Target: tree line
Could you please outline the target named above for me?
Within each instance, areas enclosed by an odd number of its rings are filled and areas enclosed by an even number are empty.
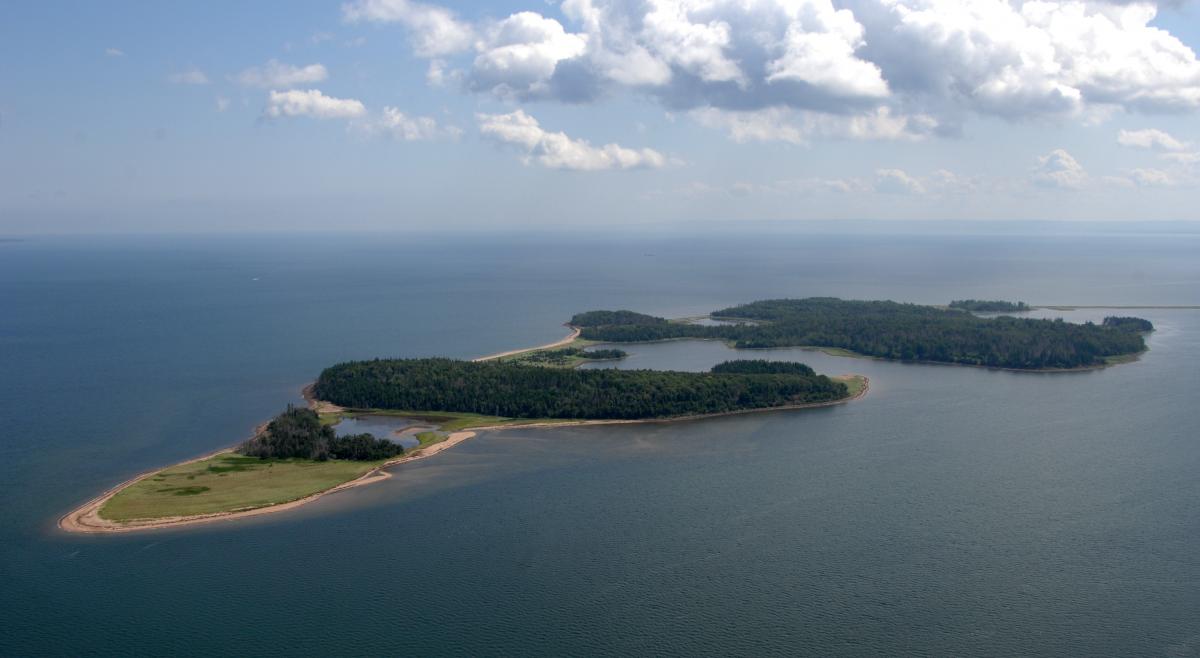
[[[666,319],[649,315],[626,310],[613,311],[599,310],[576,314],[571,319],[569,324],[576,327],[600,326],[613,325],[647,325],[664,324],[668,322]]]
[[[805,364],[798,362],[770,361],[765,360],[734,360],[720,363],[712,368],[710,372],[719,373],[770,374],[795,374],[807,376],[812,376],[816,373],[812,368]]]
[[[967,300],[956,300],[951,302],[948,307],[973,312],[1018,312],[1027,311],[1031,308],[1024,302],[1012,302],[997,300],[980,300],[971,299]]]
[[[768,367],[759,372],[691,372],[605,369],[589,370],[556,369],[494,361],[475,362],[438,358],[359,361],[340,364],[323,370],[315,385],[317,397],[350,408],[374,408],[416,411],[467,412],[514,418],[642,419],[725,412],[837,400],[848,396],[847,386],[808,369],[771,372]]]
[[[682,323],[641,321],[637,323],[582,326],[582,338],[607,342],[636,342],[684,338],[720,339],[731,343],[738,348],[762,348],[808,346],[836,347],[888,359],[930,361],[1022,369],[1072,368],[1102,364],[1106,357],[1137,353],[1145,349],[1145,342],[1136,327],[1152,327],[1149,322],[1119,319],[1099,325],[1093,323],[1077,324],[1054,320],[1007,317],[983,318],[956,310],[887,301],[848,301],[832,298],[764,300],[715,311],[711,316],[747,322],[714,326]],[[582,314],[591,317],[621,317],[622,312],[595,312],[611,316]]]
[[[379,439],[368,433],[343,436],[337,436],[333,427],[322,425],[317,413],[307,408],[299,408],[289,405],[286,411],[274,418],[261,433],[242,444],[236,451],[241,454],[266,459],[288,459],[293,458],[323,461],[334,459],[369,461],[386,459],[403,454],[403,446],[384,439]]]
[[[1140,333],[1150,332],[1154,330],[1153,324],[1149,321],[1141,318],[1124,316],[1109,316],[1104,318],[1102,322],[1103,326],[1113,328]]]
[[[572,364],[574,359],[578,358],[590,360],[614,360],[626,357],[628,353],[618,349],[600,349],[584,350],[580,348],[568,347],[556,349],[539,350],[519,355],[517,359],[525,363],[563,366]]]

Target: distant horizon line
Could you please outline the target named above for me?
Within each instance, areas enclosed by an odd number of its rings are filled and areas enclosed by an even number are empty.
[[[954,228],[958,232],[977,232],[983,229],[1049,228],[1068,229],[1120,229],[1124,232],[1169,232],[1185,228],[1200,234],[1200,219],[1148,220],[993,219],[798,219],[794,220],[703,220],[689,223],[678,221],[644,222],[608,226],[594,225],[526,225],[507,227],[467,225],[425,226],[407,226],[331,229],[327,227],[229,228],[202,229],[190,228],[171,229],[29,231],[0,229],[0,243],[14,243],[37,239],[81,237],[115,238],[119,237],[218,236],[360,236],[383,235],[433,236],[461,235],[522,237],[544,235],[677,232],[684,230],[702,235],[707,232],[720,232],[751,227],[768,233],[813,230],[836,233],[838,229],[892,229],[901,227]]]

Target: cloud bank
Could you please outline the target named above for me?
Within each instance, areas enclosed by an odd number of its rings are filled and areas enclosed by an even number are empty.
[[[1170,113],[1200,110],[1200,62],[1193,51],[1172,34],[1152,25],[1158,8],[1147,2],[960,0],[790,0],[563,0],[556,15],[535,6],[504,18],[468,22],[446,7],[403,0],[358,0],[342,6],[348,22],[404,25],[416,55],[436,60],[431,79],[457,80],[470,92],[511,100],[587,103],[624,90],[649,97],[671,111],[685,111],[704,123],[724,128],[736,139],[774,139],[801,143],[816,134],[861,139],[908,139],[955,131],[971,116],[999,117],[1008,120],[1094,120],[1118,112]]]

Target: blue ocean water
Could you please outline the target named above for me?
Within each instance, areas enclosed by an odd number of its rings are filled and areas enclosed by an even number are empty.
[[[873,384],[867,399],[836,408],[666,424],[487,433],[443,455],[400,467],[383,483],[331,496],[294,512],[202,527],[120,536],[67,536],[54,527],[59,514],[133,474],[234,443],[289,402],[327,364],[361,357],[431,355],[470,357],[559,338],[572,312],[621,306],[668,316],[692,315],[763,297],[824,295],[939,303],[962,297],[1020,299],[1037,304],[1200,304],[1200,236],[1122,231],[946,233],[896,231],[698,235],[275,236],[42,238],[0,243],[0,536],[0,655],[665,654],[1191,655],[1200,652],[1200,479],[1200,404],[1200,310],[1137,310],[1157,324],[1149,353],[1136,363],[1087,374],[1042,375],[840,358],[795,350],[778,351],[829,373],[867,373]],[[705,368],[734,354],[718,343],[636,345],[624,367]],[[1075,320],[1101,317],[1105,310],[1050,313]]]

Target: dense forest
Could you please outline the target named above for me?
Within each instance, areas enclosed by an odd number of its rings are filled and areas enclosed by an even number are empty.
[[[634,324],[583,325],[581,337],[604,342],[634,342],[686,338],[720,339],[740,348],[759,348],[809,346],[836,347],[867,355],[891,359],[928,361],[1023,369],[1073,368],[1103,364],[1106,357],[1138,353],[1146,349],[1142,334],[1130,330],[1130,319],[1118,319],[1101,325],[1068,323],[1063,321],[1007,317],[984,318],[956,310],[887,301],[848,301],[832,298],[764,300],[717,311],[712,316],[747,322],[715,326],[682,323],[642,321]],[[621,317],[628,312],[601,312],[582,314],[590,318]]]
[[[847,385],[790,365],[775,372],[763,365],[753,372],[715,372],[705,373],[641,370],[576,370],[538,367],[495,361],[474,362],[436,358],[361,361],[339,364],[323,371],[314,387],[317,397],[345,407],[425,411],[468,412],[516,418],[640,419],[679,416],[834,401],[848,396]]]
[[[359,434],[338,437],[332,427],[322,425],[317,414],[312,410],[289,405],[286,411],[271,421],[263,432],[242,444],[236,451],[241,454],[265,459],[270,458],[283,459],[294,458],[319,460],[338,459],[368,461],[386,459],[403,454],[403,447],[390,441],[375,438],[372,434]]]
[[[596,360],[614,360],[626,357],[628,353],[618,349],[600,349],[584,350],[580,348],[568,347],[556,349],[537,350],[516,355],[515,360],[523,363],[541,365],[567,366],[577,364],[577,359]]]
[[[805,364],[797,362],[791,362],[760,360],[734,360],[721,363],[712,368],[711,372],[718,373],[769,374],[795,374],[809,376],[816,374],[813,369]]]
[[[569,324],[576,327],[581,327],[615,325],[647,325],[664,324],[668,322],[666,319],[626,310],[616,311],[599,310],[580,313],[572,317]]]
[[[973,312],[1019,312],[1031,310],[1029,306],[1023,302],[1013,302],[994,300],[971,300],[957,300],[950,302],[949,307],[951,308]]]
[[[1155,326],[1149,321],[1141,318],[1122,316],[1108,316],[1103,319],[1103,326],[1141,333],[1153,331]]]

